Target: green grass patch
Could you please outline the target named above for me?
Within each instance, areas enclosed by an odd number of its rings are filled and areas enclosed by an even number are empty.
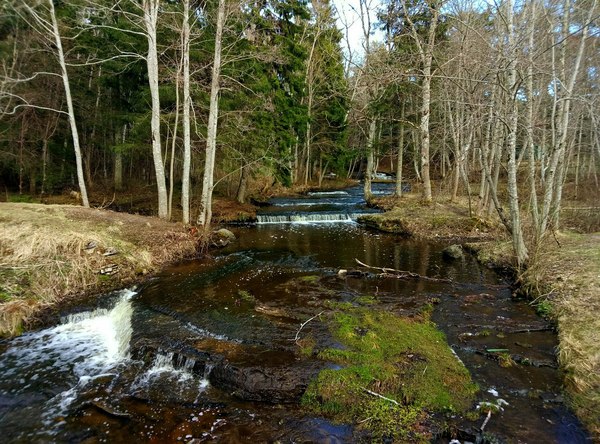
[[[447,343],[444,335],[427,319],[417,320],[398,317],[391,313],[360,307],[336,313],[333,318],[331,327],[335,337],[345,348],[327,349],[320,352],[319,358],[343,365],[341,369],[328,369],[321,372],[315,381],[311,383],[303,398],[303,406],[311,412],[330,417],[337,421],[355,423],[371,432],[375,440],[391,439],[415,442],[428,440],[428,436],[422,431],[428,412],[464,412],[470,407],[477,389],[465,367],[456,359]],[[367,390],[382,395],[389,400],[370,394]]]
[[[237,294],[240,300],[253,304],[256,304],[256,299],[252,294],[245,290],[238,290]]]
[[[8,202],[15,203],[32,203],[36,201],[36,197],[26,194],[13,194],[8,196]]]
[[[307,275],[299,278],[300,281],[310,283],[314,283],[318,281],[320,277],[321,276],[315,275]]]
[[[356,299],[356,303],[363,306],[370,306],[376,304],[378,301],[376,297],[372,295],[362,295]]]

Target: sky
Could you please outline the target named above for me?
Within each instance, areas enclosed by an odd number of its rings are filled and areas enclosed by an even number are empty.
[[[364,38],[360,18],[360,13],[359,0],[331,0],[338,12],[338,28],[345,34],[345,23],[349,24],[349,31],[348,35],[351,48],[357,58],[361,58],[364,51],[362,45]],[[380,3],[376,0],[367,0],[368,4],[372,5],[371,18],[372,22],[376,21],[375,7]],[[373,40],[382,40],[382,36],[380,31],[370,38]],[[347,49],[345,40],[342,43],[342,47],[346,53]]]

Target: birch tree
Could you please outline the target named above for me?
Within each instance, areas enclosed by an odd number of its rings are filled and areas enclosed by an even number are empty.
[[[60,76],[62,80],[67,108],[67,113],[76,162],[77,179],[83,206],[87,208],[89,204],[84,174],[82,155],[76,117],[71,93],[71,89],[59,25],[53,0],[43,0],[32,4],[27,2],[14,6],[14,10],[31,28],[45,39],[53,50],[60,68]],[[53,73],[35,73],[28,79],[5,79],[3,83],[21,83],[28,80],[32,80],[41,75],[53,75]],[[18,97],[11,97],[20,102],[11,110],[7,111],[11,113],[20,107],[39,107],[33,104],[23,101]]]
[[[160,7],[160,0],[143,0],[142,4],[143,14],[143,19],[146,30],[146,35],[148,46],[148,51],[146,59],[148,74],[148,79],[151,96],[151,126],[152,152],[155,171],[158,195],[158,214],[159,218],[166,219],[168,216],[168,201],[164,165],[162,157],[160,119],[159,73],[158,55],[157,46],[157,36],[158,18]]]
[[[211,88],[207,137],[206,157],[204,170],[203,183],[200,205],[200,209],[197,223],[207,230],[209,230],[212,216],[212,199],[214,184],[214,176],[217,134],[219,106],[220,73],[221,69],[221,55],[223,31],[226,17],[225,10],[225,0],[219,0],[218,6],[214,54],[212,70]]]
[[[430,134],[429,130],[430,120],[432,69],[433,54],[439,17],[439,10],[444,2],[432,2],[426,1],[424,6],[431,15],[426,40],[421,36],[417,26],[411,17],[411,13],[406,0],[402,0],[402,6],[406,20],[410,30],[411,35],[416,45],[421,62],[421,91],[420,130],[420,136],[421,177],[423,184],[422,199],[426,202],[432,202],[432,195],[430,173]]]
[[[190,26],[189,22],[190,0],[184,0],[183,5],[183,14],[181,40],[183,79],[183,137],[184,147],[183,164],[182,187],[182,206],[183,212],[182,221],[185,225],[190,223],[190,178],[191,156],[191,141],[190,118],[191,101],[190,88]]]

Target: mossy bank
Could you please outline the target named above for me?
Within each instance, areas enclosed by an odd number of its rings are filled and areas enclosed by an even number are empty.
[[[302,400],[303,407],[311,412],[326,416],[337,421],[354,423],[367,432],[370,440],[381,442],[392,440],[396,442],[427,442],[431,437],[431,430],[436,428],[431,420],[431,414],[463,413],[471,407],[477,388],[471,379],[468,371],[453,353],[446,341],[445,337],[428,318],[428,311],[414,318],[400,317],[394,314],[369,307],[352,307],[344,304],[333,313],[330,322],[330,328],[340,347],[321,350],[318,354],[319,358],[336,364],[334,368],[323,370],[308,388]]]

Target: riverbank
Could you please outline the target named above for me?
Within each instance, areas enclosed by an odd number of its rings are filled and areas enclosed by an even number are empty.
[[[468,202],[450,202],[442,200],[427,204],[423,203],[417,194],[406,194],[400,199],[393,197],[376,198],[369,202],[371,206],[384,210],[384,213],[371,214],[360,217],[358,222],[370,228],[407,237],[424,240],[443,240],[463,242],[486,241],[501,239],[505,236],[504,229],[494,219],[485,219],[469,214]]]
[[[600,441],[600,233],[582,234],[571,232],[556,233],[556,238],[545,243],[543,250],[538,253],[535,259],[535,265],[524,274],[524,283],[529,289],[539,312],[552,318],[557,322],[559,340],[559,361],[565,373],[565,383],[571,406],[578,416],[586,425],[596,441]]]
[[[45,309],[76,295],[106,292],[143,279],[167,265],[197,254],[201,239],[181,224],[169,223],[156,218],[67,205],[48,205],[21,203],[5,203],[0,206],[0,337],[18,334],[36,322],[36,317]]]
[[[565,375],[565,387],[572,408],[596,440],[600,441],[600,329],[600,233],[584,234],[566,231],[557,234],[554,239],[549,238],[532,258],[533,265],[519,277],[519,292],[526,293],[541,316],[552,319],[557,325],[559,340],[558,358]],[[361,217],[358,221],[370,228],[418,239],[460,242],[465,249],[474,253],[480,262],[492,268],[508,271],[515,270],[511,246],[502,227],[498,222],[469,217],[466,203],[435,202],[427,205],[422,204],[416,196],[407,195],[399,201],[394,198],[375,199],[373,204],[386,212]]]

